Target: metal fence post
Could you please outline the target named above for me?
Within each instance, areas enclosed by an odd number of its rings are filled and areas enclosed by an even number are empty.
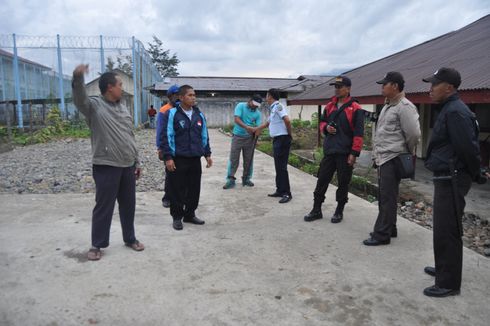
[[[25,100],[29,99],[28,90],[28,84],[27,71],[25,61],[22,65],[24,78],[24,98]]]
[[[142,64],[141,70],[142,72],[142,82],[140,86],[141,93],[142,99],[142,122],[147,120],[147,115],[143,113],[145,113],[149,106],[146,94],[143,93],[143,88],[146,83],[146,67],[147,67],[145,58],[143,59]],[[147,56],[142,57],[144,58]]]
[[[101,73],[102,75],[105,71],[105,61],[104,54],[103,41],[103,37],[104,36],[100,35],[100,57],[101,63]]]
[[[66,120],[68,117],[68,113],[66,110],[65,106],[63,81],[62,60],[61,53],[60,40],[60,36],[61,35],[57,34],[57,49],[58,63],[59,83],[59,94],[61,106],[60,111],[63,115],[64,113]]]
[[[3,66],[3,57],[0,57],[0,71],[2,86],[2,101],[5,101],[6,99],[6,87],[5,78],[5,74]]]
[[[13,37],[14,55],[14,59],[13,64],[15,87],[15,91],[17,100],[18,116],[18,128],[23,130],[22,102],[20,88],[20,79],[19,75],[18,58],[16,42],[16,36],[14,32]]]
[[[132,62],[133,82],[133,88],[134,86],[133,93],[133,100],[134,104],[133,113],[134,124],[135,128],[138,126],[138,122],[137,109],[138,105],[137,96],[137,90],[136,69],[136,57],[135,42],[135,38],[133,35],[132,40]]]

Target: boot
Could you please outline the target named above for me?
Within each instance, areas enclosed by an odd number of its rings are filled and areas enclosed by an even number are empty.
[[[337,207],[334,214],[331,219],[331,223],[339,223],[342,221],[343,217],[343,211],[345,204],[346,203],[338,203]]]
[[[321,202],[316,202],[315,201],[314,206],[310,213],[309,213],[305,216],[304,217],[304,221],[309,222],[319,219],[322,219],[323,217],[322,211],[321,208]]]

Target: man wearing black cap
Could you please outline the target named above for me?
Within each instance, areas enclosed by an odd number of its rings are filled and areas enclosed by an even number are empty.
[[[320,130],[325,136],[323,146],[324,155],[318,171],[318,178],[314,194],[314,206],[310,213],[304,216],[304,220],[308,222],[323,218],[321,207],[324,200],[326,191],[335,171],[337,171],[338,187],[336,194],[337,207],[334,214],[331,219],[331,223],[338,223],[342,221],[344,207],[348,200],[348,187],[350,183],[353,170],[353,166],[362,148],[364,128],[364,112],[361,107],[350,95],[351,85],[351,80],[347,77],[339,75],[331,85],[335,86],[335,95],[325,108],[320,120]]]
[[[263,101],[259,94],[255,94],[246,102],[238,103],[235,108],[234,117],[235,124],[233,130],[233,138],[232,136],[230,155],[227,170],[226,182],[222,189],[229,189],[235,187],[235,176],[239,163],[241,151],[243,153],[243,168],[242,185],[251,187],[255,186],[251,180],[253,173],[253,156],[256,137],[254,137],[257,127],[261,125],[261,113],[258,109]]]
[[[374,166],[378,167],[378,178],[379,194],[378,203],[379,211],[375,225],[370,237],[362,243],[368,246],[373,246],[389,244],[390,238],[398,236],[396,224],[398,195],[401,178],[401,164],[399,156],[404,153],[410,153],[415,155],[415,149],[420,137],[419,115],[415,106],[405,97],[404,88],[404,78],[400,72],[388,72],[383,79],[376,82],[382,85],[382,94],[386,99],[377,122],[373,150],[373,156]]]
[[[471,186],[472,181],[478,177],[480,172],[480,163],[478,139],[478,128],[475,116],[459,98],[457,90],[462,81],[458,70],[443,67],[437,70],[431,77],[422,80],[431,84],[429,95],[433,101],[441,105],[442,109],[436,119],[428,146],[425,165],[427,169],[433,172],[434,191],[433,204],[433,238],[435,267],[427,267],[423,270],[428,274],[435,276],[435,284],[423,290],[425,295],[435,297],[442,297],[460,294],[462,271],[462,229],[461,220],[464,212],[465,202],[464,198]]]
[[[160,108],[157,119],[156,143],[158,158],[162,161],[164,161],[163,154],[160,148],[160,142],[162,138],[163,120],[163,115],[169,110],[177,105],[179,101],[178,99],[178,95],[180,87],[176,83],[168,88],[167,93],[168,102]],[[168,208],[170,207],[170,199],[167,192],[168,190],[168,186],[167,169],[165,169],[164,194],[162,198],[162,203],[163,207]]]

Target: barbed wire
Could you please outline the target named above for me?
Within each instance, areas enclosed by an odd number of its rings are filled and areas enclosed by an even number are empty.
[[[74,49],[99,49],[101,46],[101,41],[100,36],[60,36],[60,47],[67,49],[71,48]],[[57,36],[41,36],[19,35],[15,35],[17,48],[57,48]],[[102,45],[104,49],[119,49],[123,50],[132,49],[132,38],[111,36],[102,36]],[[14,48],[13,39],[13,35],[5,34],[0,34],[0,47],[5,48]],[[138,42],[142,45],[144,44],[138,40],[135,41]]]

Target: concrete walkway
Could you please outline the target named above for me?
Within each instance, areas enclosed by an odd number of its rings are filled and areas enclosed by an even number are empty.
[[[137,253],[123,246],[118,218],[114,218],[111,246],[105,250],[101,262],[90,262],[85,259],[90,239],[90,218],[94,200],[94,194],[25,195],[0,195],[0,325],[344,325],[487,325],[490,318],[488,299],[490,291],[490,260],[465,248],[462,295],[443,299],[427,298],[422,293],[423,288],[433,284],[433,278],[423,273],[424,266],[433,264],[432,232],[404,219],[399,220],[399,236],[391,245],[373,248],[361,244],[371,230],[377,213],[377,206],[351,195],[343,223],[333,225],[326,219],[310,223],[303,222],[303,217],[310,209],[315,178],[290,167],[293,201],[283,205],[265,195],[274,190],[273,158],[258,152],[255,157],[255,187],[222,190],[230,139],[212,130],[211,137],[215,166],[203,170],[201,205],[197,214],[207,222],[204,226],[186,225],[182,232],[172,230],[168,210],[160,206],[161,193],[138,193],[137,220],[137,236],[147,246],[145,251]],[[328,191],[323,213],[328,216],[333,212],[335,191],[333,185]]]

